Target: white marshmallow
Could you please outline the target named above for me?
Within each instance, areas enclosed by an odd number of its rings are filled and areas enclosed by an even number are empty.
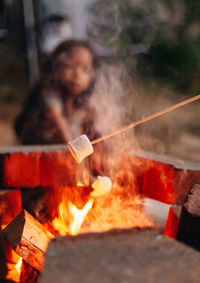
[[[90,196],[97,197],[103,195],[111,190],[112,186],[112,182],[110,178],[105,176],[98,176],[96,180],[93,183],[91,187],[92,187],[94,191],[90,194]]]
[[[82,135],[77,138],[69,142],[68,143],[68,147],[71,153],[77,162],[79,163],[86,157],[90,155],[94,152],[93,147],[90,141],[86,135]]]

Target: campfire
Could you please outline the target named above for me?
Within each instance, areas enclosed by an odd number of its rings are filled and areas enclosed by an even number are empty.
[[[189,175],[185,170],[178,170],[170,164],[144,157],[141,153],[126,155],[122,156],[112,184],[112,188],[99,190],[89,182],[83,170],[81,179],[85,182],[77,182],[77,165],[65,147],[54,147],[26,148],[26,152],[21,152],[21,148],[18,148],[11,154],[1,153],[1,166],[2,186],[4,190],[0,196],[1,210],[1,227],[3,234],[5,261],[5,272],[4,279],[11,280],[15,282],[36,282],[43,271],[45,256],[49,242],[53,239],[62,236],[72,236],[90,233],[104,233],[114,229],[129,229],[134,227],[147,228],[152,228],[164,233],[165,225],[161,229],[145,208],[146,203],[145,196],[155,200],[150,204],[155,207],[160,201],[165,204],[166,220],[167,225],[167,216],[173,204],[180,204],[188,191],[188,186],[196,181],[200,176],[199,172],[189,170]],[[170,235],[169,222],[167,234]],[[181,187],[187,182],[187,187]],[[76,180],[76,184],[71,183]],[[183,183],[179,182],[181,178]]]
[[[95,190],[91,187],[80,183],[75,186],[48,188],[48,194],[45,194],[43,200],[46,211],[46,215],[40,224],[40,214],[37,210],[38,208],[36,205],[36,213],[38,216],[38,220],[30,215],[26,210],[22,210],[4,229],[3,232],[7,240],[16,254],[20,256],[19,260],[14,268],[18,268],[19,273],[19,264],[22,264],[22,258],[35,269],[41,273],[43,266],[44,257],[49,241],[57,235],[65,236],[68,235],[75,235],[83,233],[99,232],[103,232],[117,228],[148,227],[153,226],[153,222],[142,210],[142,198],[135,194],[134,187],[134,183],[129,185],[129,189],[115,182],[112,189],[108,191],[99,192],[95,194]]]

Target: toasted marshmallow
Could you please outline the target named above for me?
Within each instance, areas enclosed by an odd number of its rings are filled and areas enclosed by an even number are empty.
[[[90,141],[86,135],[82,135],[77,138],[69,142],[68,143],[68,147],[72,155],[79,164],[85,157],[86,157],[90,155],[94,152],[93,147]]]
[[[90,194],[90,196],[95,197],[97,197],[105,194],[111,190],[112,186],[112,182],[110,178],[105,176],[98,176],[96,180],[93,183],[91,187],[92,187],[94,191]]]

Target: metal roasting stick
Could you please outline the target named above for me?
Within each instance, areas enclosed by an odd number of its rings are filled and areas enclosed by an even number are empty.
[[[130,124],[121,128],[116,130],[109,134],[99,138],[92,141],[91,142],[92,145],[96,144],[113,136],[121,133],[127,130],[136,126],[144,123],[155,118],[160,116],[171,111],[179,108],[190,103],[199,99],[200,99],[200,95],[198,95],[194,97],[186,100],[160,111],[153,114]]]

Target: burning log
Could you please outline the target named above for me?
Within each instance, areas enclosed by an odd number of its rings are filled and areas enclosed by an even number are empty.
[[[200,254],[194,250],[147,228],[143,229],[136,228],[127,230],[113,230],[106,233],[98,233],[84,234],[73,237],[66,237],[54,239],[49,245],[45,260],[45,264],[40,283],[56,283],[54,282],[64,283],[71,282],[76,283],[80,282],[84,283],[99,282],[109,283],[116,282],[138,283],[145,282],[179,282],[180,278],[184,278],[185,282],[195,282],[200,275],[199,262],[200,258]]]
[[[46,228],[35,219],[26,211],[22,210],[11,223],[9,223],[7,227],[3,230],[4,235],[16,253],[37,270],[40,271],[42,270],[43,261],[44,259],[44,255],[46,251],[48,243],[50,239],[54,238],[54,235],[49,232]]]

